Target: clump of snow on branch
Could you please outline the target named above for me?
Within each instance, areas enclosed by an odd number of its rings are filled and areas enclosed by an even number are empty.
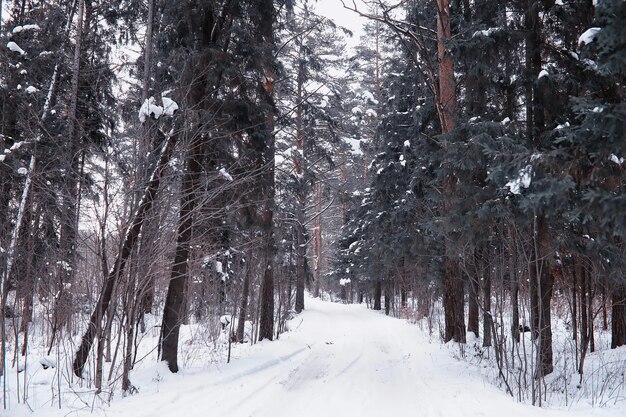
[[[363,152],[361,148],[361,141],[362,140],[345,137],[341,139],[343,140],[343,142],[351,146],[351,151],[352,155],[363,155]]]
[[[487,37],[494,33],[495,33],[500,29],[496,28],[490,28],[486,30],[480,30],[473,33],[472,37],[483,36]]]
[[[156,104],[154,97],[149,97],[151,98],[145,100],[141,107],[139,111],[139,118],[140,122],[144,123],[147,118],[153,117],[157,119],[162,115],[163,111],[163,107]]]
[[[372,109],[368,109],[366,112],[366,116],[374,118],[377,117],[377,113],[376,111]]]
[[[12,30],[13,35],[24,31],[39,30],[40,30],[40,26],[36,24],[29,24],[25,25],[17,26]]]
[[[514,179],[506,183],[505,186],[509,188],[510,192],[514,194],[520,194],[522,188],[527,188],[531,185],[532,171],[532,165],[528,165],[521,169],[518,174],[517,178]]]
[[[615,154],[611,154],[609,158],[609,160],[613,162],[618,165],[622,165],[624,163],[624,159],[622,156],[621,158],[616,156]]]
[[[578,41],[578,45],[585,44],[589,44],[593,42],[595,38],[595,37],[601,30],[601,28],[597,27],[593,27],[588,29],[579,37]]]
[[[8,41],[7,48],[10,50],[14,52],[20,53],[21,55],[25,55],[26,53],[18,44],[13,41],[10,41],[9,43]]]
[[[230,317],[226,315],[222,315],[220,318],[220,322],[222,325],[224,327],[230,324]]]
[[[67,261],[57,261],[57,266],[58,266],[62,269],[69,272],[70,270],[71,272],[72,268]]]
[[[376,105],[380,103],[379,102],[370,91],[366,91],[362,93],[362,96],[367,102],[372,103]]]
[[[173,116],[174,114],[179,108],[178,104],[173,100],[167,97],[162,96],[163,109],[163,113],[167,116]]]
[[[550,74],[545,70],[541,70],[538,76],[538,79],[540,79],[545,76],[547,76]]]
[[[360,106],[356,106],[351,109],[352,114],[359,115],[361,115],[363,112],[362,108]]]
[[[341,278],[339,282],[340,286],[344,286],[350,283],[351,283],[351,279],[347,278]]]
[[[179,108],[178,104],[173,100],[167,97],[162,97],[162,102],[163,106],[158,105],[154,97],[149,97],[151,98],[145,100],[141,107],[139,111],[138,117],[141,123],[145,122],[147,118],[153,117],[155,119],[159,119],[163,115],[169,116],[173,116],[174,114]]]
[[[225,168],[220,168],[219,171],[220,176],[227,180],[228,181],[233,181],[233,177],[227,172]]]

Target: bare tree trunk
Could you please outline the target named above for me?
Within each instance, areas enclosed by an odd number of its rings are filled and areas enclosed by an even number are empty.
[[[622,281],[614,284],[611,293],[612,303],[611,314],[612,320],[611,347],[612,349],[626,345],[626,285],[622,276]]]
[[[154,246],[154,238],[151,233],[157,226],[152,218],[147,218],[143,227],[145,239],[141,239],[138,250],[137,259],[142,265],[137,268],[140,275],[138,282],[138,295],[140,302],[138,319],[141,323],[142,332],[145,331],[144,314],[152,311],[152,306],[154,299],[154,284],[155,276],[152,270],[153,257],[151,252]],[[144,54],[141,103],[149,99],[150,85],[150,77],[152,66],[152,56],[153,42],[152,38],[154,15],[154,0],[147,0],[147,7],[146,31],[144,45]],[[156,125],[151,118],[147,118],[142,127],[142,134],[140,138],[138,158],[138,168],[136,172],[136,181],[139,185],[146,180],[151,166],[151,161],[146,157],[152,147],[153,130]],[[137,200],[142,196],[138,195]]]
[[[151,209],[163,175],[172,155],[177,140],[177,133],[171,132],[163,147],[159,161],[153,173],[138,207],[129,226],[127,227],[124,239],[114,265],[108,274],[103,288],[89,322],[87,329],[82,338],[73,363],[73,370],[76,376],[81,377],[95,337],[101,325],[103,315],[109,305],[115,284],[120,275],[123,271],[141,230],[144,219]]]
[[[386,315],[390,315],[391,310],[392,306],[393,294],[393,284],[391,278],[391,276],[388,276],[388,278],[385,284],[385,313]]]
[[[552,256],[549,229],[543,213],[534,213],[532,236],[533,245],[530,268],[530,292],[532,328],[533,336],[538,341],[536,378],[544,377],[553,371],[552,334],[551,327],[551,311],[550,307],[554,281],[554,277],[550,267],[550,260]],[[541,21],[539,17],[539,10],[540,2],[533,0],[527,0],[527,8],[524,20],[524,24],[526,31],[526,48],[525,52],[527,76],[526,95],[526,132],[530,145],[537,149],[542,149],[542,133],[545,129],[544,106],[536,82],[542,66],[541,47]]]
[[[265,106],[265,124],[261,126],[262,134],[260,139],[265,142],[262,147],[263,153],[261,160],[258,164],[263,170],[264,174],[260,184],[263,201],[261,210],[262,214],[261,229],[265,238],[262,258],[264,267],[261,289],[260,306],[259,340],[268,339],[273,340],[274,318],[274,291],[273,260],[275,247],[273,217],[275,205],[275,161],[274,112],[273,93],[275,78],[272,64],[274,43],[274,5],[272,0],[257,0],[258,21],[256,22],[258,30],[263,39],[265,54],[263,58],[263,74],[264,80],[261,91],[262,95],[261,101]]]
[[[476,266],[475,270],[477,273],[475,276],[468,276],[468,287],[469,291],[468,302],[468,321],[467,332],[473,332],[478,339],[479,335],[479,309],[478,286],[478,265],[479,260],[475,255],[474,260]]]
[[[456,93],[456,84],[454,72],[454,61],[452,56],[447,50],[446,43],[450,41],[451,37],[451,20],[449,4],[449,0],[437,0],[437,44],[439,67],[438,103],[437,103],[442,133],[448,133],[454,130],[456,126],[457,100]]]
[[[549,374],[553,371],[552,333],[551,328],[551,302],[554,279],[547,260],[550,255],[550,248],[548,230],[544,216],[538,216],[535,221],[534,240],[535,245],[531,260],[530,289],[532,332],[538,343],[537,356],[537,372],[536,377],[540,378]]]
[[[577,265],[580,273],[580,284],[581,288],[580,295],[580,308],[581,318],[580,322],[581,330],[581,341],[580,346],[581,352],[580,363],[578,371],[582,376],[583,372],[583,368],[589,344],[589,322],[587,300],[588,302],[589,282],[589,278],[587,268],[583,265]]]
[[[0,309],[0,335],[1,339],[0,354],[0,376],[4,375],[5,356],[6,352],[5,321],[4,319],[5,315],[8,292],[8,288],[10,281],[10,275],[14,260],[15,252],[24,214],[26,210],[26,202],[29,195],[33,172],[35,168],[35,156],[33,155],[30,160],[29,170],[25,182],[17,214],[16,221],[6,257],[6,269],[2,281]]]
[[[177,354],[180,327],[184,320],[183,307],[185,303],[185,289],[188,278],[188,266],[193,224],[193,218],[199,179],[202,169],[200,160],[202,156],[202,136],[197,132],[191,132],[192,138],[187,155],[182,183],[181,198],[178,226],[176,250],[169,283],[167,295],[164,306],[160,342],[161,360],[166,361],[171,372],[178,372]]]
[[[483,347],[488,347],[492,346],[492,337],[493,319],[491,313],[491,297],[492,275],[494,272],[493,268],[486,269],[482,267],[483,283],[483,303],[484,307],[483,316]],[[497,259],[495,256],[491,259]]]
[[[260,303],[259,336],[259,341],[266,339],[273,340],[274,312],[274,285],[273,272],[271,268],[271,253],[265,257],[265,263],[267,266],[264,273],[261,285]]]
[[[603,331],[607,331],[608,329],[607,305],[607,281],[605,276],[604,275],[601,279],[602,290],[601,294],[602,302],[602,323],[603,323],[602,327]]]
[[[80,67],[83,38],[84,34],[83,29],[85,5],[85,0],[78,0],[77,25],[72,72],[70,105],[68,113],[68,133],[69,153],[65,166],[66,173],[63,186],[64,214],[62,218],[59,245],[59,259],[57,271],[57,294],[55,302],[54,319],[56,330],[65,326],[71,315],[72,307],[71,293],[67,290],[72,283],[75,267],[77,233],[78,207],[79,192],[78,187],[78,166],[80,151],[80,137],[77,133],[78,128],[77,114],[78,92],[81,68]]]
[[[136,314],[138,303],[137,303],[135,283],[135,275],[134,273],[129,276],[129,283],[127,293],[126,330],[126,343],[123,363],[122,380],[122,389],[125,394],[134,394],[137,390],[131,383],[129,376],[133,366],[133,353],[135,338]]]
[[[318,181],[316,185],[315,197],[316,205],[316,214],[314,230],[314,277],[315,285],[314,296],[319,298],[321,287],[321,272],[323,256],[322,223],[322,196],[323,186],[321,181]]]
[[[307,272],[305,268],[306,247],[305,226],[306,184],[304,183],[303,168],[305,161],[303,118],[303,107],[304,103],[303,90],[305,79],[305,74],[304,57],[298,56],[298,66],[296,98],[298,105],[296,109],[296,135],[295,142],[296,152],[292,152],[292,157],[297,184],[296,201],[295,249],[296,261],[296,282],[295,309],[296,313],[300,313],[304,308],[304,296],[306,277]],[[299,54],[302,55],[302,47],[300,47]]]
[[[515,230],[515,226],[510,222],[508,227],[509,231],[508,235],[509,245],[509,266],[510,288],[511,306],[512,310],[511,333],[514,342],[518,343],[520,342],[519,315],[519,277],[517,261],[517,247],[516,243],[517,235]]]
[[[295,242],[296,246],[295,250],[296,260],[296,281],[295,310],[297,314],[304,310],[304,297],[306,276],[307,272],[305,268],[306,247],[306,243],[304,227],[305,218],[304,217],[304,206],[302,206],[302,210],[297,209],[296,218],[295,233],[296,237]],[[305,204],[303,200],[301,204]]]
[[[252,266],[250,260],[246,266],[246,272],[244,276],[243,287],[242,289],[240,310],[236,334],[236,339],[239,343],[243,343],[245,337],[244,333],[245,329],[245,322],[247,318],[248,313],[249,297],[251,276],[252,270]]]
[[[573,272],[572,277],[573,281],[572,286],[572,338],[577,344],[578,338],[578,285],[581,275],[581,262],[580,257],[576,255],[573,260]]]
[[[449,0],[437,0],[437,51],[439,66],[439,76],[436,90],[437,108],[443,135],[452,132],[456,126],[457,100],[453,58],[447,49],[446,44],[451,40],[451,24]],[[463,281],[458,263],[458,255],[453,243],[457,238],[453,236],[452,227],[448,218],[445,225],[447,239],[445,251],[444,270],[444,305],[445,327],[444,341],[453,340],[465,344],[464,300]],[[444,216],[449,217],[455,208],[456,184],[457,180],[453,173],[447,172],[444,181]]]
[[[375,282],[374,291],[374,304],[373,309],[376,310],[381,310],[382,287],[382,284],[380,280],[376,280]]]

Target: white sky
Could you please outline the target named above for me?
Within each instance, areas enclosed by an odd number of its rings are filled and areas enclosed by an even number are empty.
[[[353,38],[347,40],[348,46],[354,46],[358,43],[362,30],[362,26],[365,22],[365,19],[350,11],[344,8],[340,0],[318,0],[315,9],[318,13],[331,19],[338,25],[346,28],[353,32]],[[361,0],[357,0],[356,2],[358,6],[364,10],[366,9]],[[352,4],[352,0],[343,0],[348,5]]]

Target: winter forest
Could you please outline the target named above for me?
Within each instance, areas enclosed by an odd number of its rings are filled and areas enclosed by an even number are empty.
[[[614,0],[0,0],[0,384],[2,416],[333,416],[405,415],[410,416],[624,416],[626,406],[626,1]]]

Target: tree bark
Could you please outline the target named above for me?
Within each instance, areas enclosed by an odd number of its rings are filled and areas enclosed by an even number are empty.
[[[468,321],[467,332],[473,332],[478,339],[479,335],[479,310],[478,287],[478,274],[475,276],[468,276],[468,287],[469,291],[468,304]],[[478,260],[475,256],[475,262],[478,262]]]
[[[274,240],[274,227],[273,220],[275,205],[275,166],[274,109],[273,92],[275,80],[275,75],[273,69],[273,50],[275,45],[274,32],[274,5],[272,0],[257,0],[255,4],[257,8],[256,12],[258,20],[255,22],[259,33],[262,38],[262,46],[264,51],[262,59],[263,82],[259,89],[262,105],[264,109],[264,122],[260,129],[258,140],[263,142],[260,147],[262,151],[260,160],[257,164],[262,168],[263,175],[259,185],[262,197],[261,214],[261,230],[265,239],[262,256],[264,269],[261,286],[259,336],[259,340],[268,339],[273,340],[274,318],[274,290],[273,261],[275,247]]]
[[[488,347],[492,346],[492,333],[493,319],[491,313],[491,295],[492,277],[493,269],[485,270],[483,267],[483,302],[484,306],[483,317],[483,347]],[[493,259],[496,259],[495,255]]]
[[[373,309],[376,310],[381,310],[382,287],[382,284],[380,280],[376,280],[374,288],[374,302]]]
[[[237,325],[236,336],[236,340],[240,343],[244,343],[245,333],[245,322],[247,318],[248,314],[249,297],[250,289],[250,284],[252,269],[252,265],[248,264],[246,267],[246,272],[244,278],[242,289],[239,317]]]
[[[54,320],[54,332],[65,325],[71,316],[72,305],[71,294],[67,291],[67,287],[72,284],[75,267],[75,258],[78,221],[78,166],[80,150],[80,138],[77,134],[77,112],[78,94],[81,66],[81,62],[85,0],[79,0],[78,5],[74,55],[72,71],[70,104],[68,114],[68,134],[69,152],[65,166],[65,174],[63,187],[64,213],[62,217],[59,244],[59,260],[57,264],[57,296],[55,301]]]
[[[294,164],[294,170],[296,177],[296,223],[295,227],[296,237],[295,242],[296,246],[295,250],[296,260],[296,281],[295,310],[297,314],[304,310],[304,296],[306,277],[307,272],[305,267],[306,247],[305,213],[306,199],[306,185],[304,179],[304,172],[303,167],[305,159],[304,148],[303,109],[304,99],[303,94],[303,90],[305,79],[305,73],[304,58],[298,55],[298,62],[297,87],[296,98],[298,105],[296,109],[296,133],[295,144],[296,152],[292,152],[292,160]],[[298,54],[302,54],[302,45]]]
[[[449,219],[456,205],[455,197],[457,193],[456,185],[457,180],[452,172],[447,172],[443,183],[444,195],[444,215],[447,219],[445,224],[446,242],[444,266],[444,305],[445,327],[444,341],[453,340],[465,344],[464,301],[463,281],[458,263],[458,253],[453,246],[456,239]],[[450,9],[448,0],[437,0],[437,53],[439,65],[439,74],[438,83],[435,87],[436,92],[437,108],[441,126],[441,133],[446,134],[452,132],[456,126],[457,101],[456,92],[456,83],[454,73],[454,62],[452,56],[447,49],[447,44],[451,38],[451,28]]]
[[[537,353],[537,372],[535,376],[539,378],[550,374],[553,370],[552,332],[551,327],[551,302],[553,290],[554,278],[550,269],[548,259],[551,255],[549,239],[549,233],[545,218],[539,215],[536,219],[534,238],[534,250],[531,258],[530,289],[532,333],[538,344]]]
[[[391,276],[389,276],[386,283],[385,288],[385,313],[386,315],[390,315],[391,310],[392,306],[393,296],[393,285],[391,280]]]
[[[517,262],[517,248],[516,241],[517,237],[515,227],[512,223],[509,223],[509,231],[508,235],[509,241],[509,267],[510,289],[511,307],[512,311],[511,330],[511,335],[515,343],[520,343],[519,314],[519,278]]]
[[[572,285],[572,338],[576,343],[578,340],[578,285],[581,275],[581,261],[579,256],[574,256],[573,262]]]
[[[456,83],[454,73],[454,63],[452,55],[448,52],[446,44],[451,40],[451,23],[449,3],[448,0],[437,0],[437,49],[439,65],[439,77],[437,103],[442,133],[448,133],[454,130],[456,126],[457,101],[456,90]]]
[[[161,360],[166,361],[171,372],[178,372],[177,354],[180,327],[184,320],[185,289],[188,278],[188,269],[189,255],[192,235],[194,211],[199,180],[202,170],[201,160],[203,135],[198,132],[191,132],[191,139],[186,159],[182,185],[176,249],[166,298],[163,311],[160,341]]]
[[[615,283],[612,288],[611,293],[612,304],[611,309],[611,349],[626,345],[626,283],[622,276],[622,280]]]
[[[321,289],[321,273],[323,254],[322,216],[322,182],[318,181],[315,187],[316,216],[314,230],[314,282],[314,296],[319,298]]]
[[[554,279],[550,266],[550,260],[553,255],[550,246],[550,237],[545,215],[539,212],[534,214],[532,236],[533,244],[530,267],[530,292],[532,329],[533,337],[538,341],[536,378],[540,378],[551,373],[553,369],[552,336],[551,325],[551,312],[550,308]],[[527,7],[524,24],[526,31],[526,68],[527,72],[526,93],[526,126],[529,143],[535,150],[543,149],[542,134],[545,129],[544,107],[536,81],[540,72],[542,64],[541,49],[541,22],[539,18],[539,12],[540,2],[533,0],[527,0]]]
[[[589,322],[587,302],[587,295],[589,291],[588,279],[589,279],[586,267],[583,265],[578,265],[580,274],[579,276],[580,280],[580,312],[581,318],[580,322],[581,332],[581,341],[580,345],[581,353],[581,357],[579,369],[579,373],[583,374],[583,367],[589,344],[589,328],[588,326]]]

